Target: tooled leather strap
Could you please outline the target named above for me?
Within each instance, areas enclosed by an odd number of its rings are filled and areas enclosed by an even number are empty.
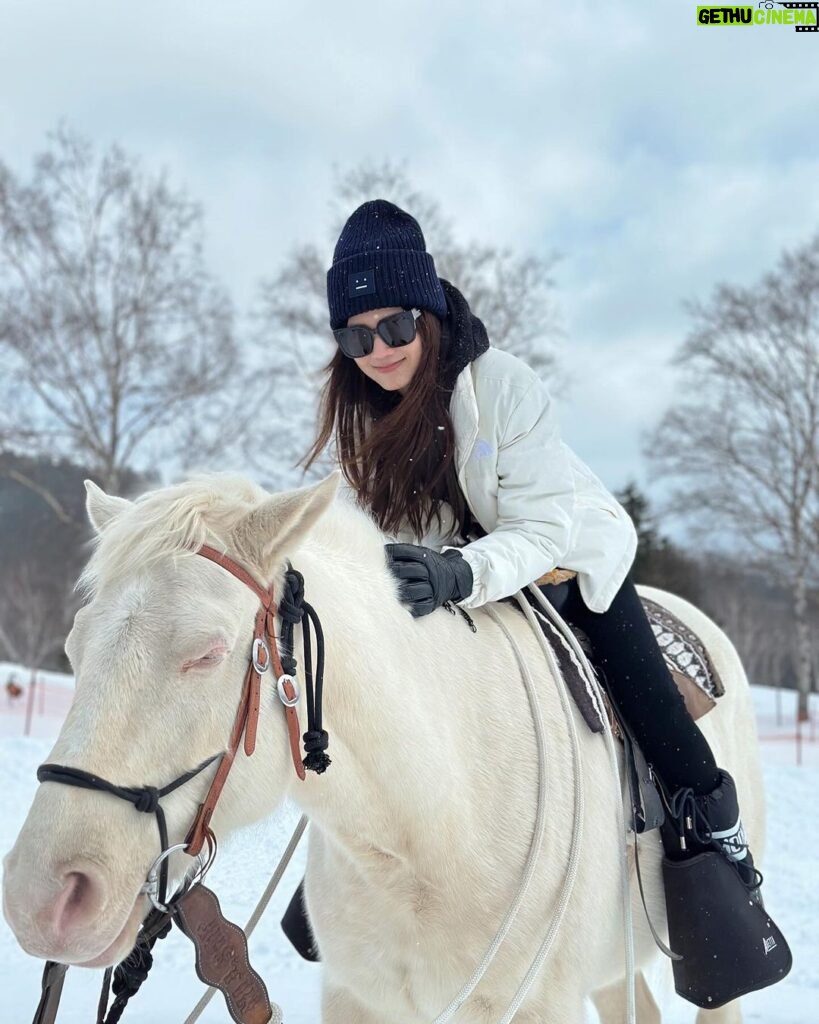
[[[275,639],[275,625],[276,607],[273,590],[264,590],[249,573],[227,556],[204,544],[197,553],[219,565],[249,587],[259,598],[262,604],[255,618],[252,656],[245,678],[228,748],[221,760],[205,799],[199,808],[187,838],[187,853],[195,857],[202,849],[212,816],[230,771],[243,736],[245,755],[252,756],[255,747],[261,700],[261,672],[269,670],[268,655],[277,681],[282,679],[282,688],[289,700],[295,699],[295,691],[292,683],[284,673]],[[286,706],[285,711],[292,759],[297,776],[303,781],[306,773],[302,763],[300,745],[300,727],[295,706]]]

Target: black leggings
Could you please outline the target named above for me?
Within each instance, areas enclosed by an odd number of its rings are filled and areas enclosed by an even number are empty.
[[[580,628],[588,637],[595,659],[605,674],[605,685],[612,695],[627,725],[640,745],[647,760],[666,787],[673,792],[683,786],[691,787],[697,795],[711,792],[720,782],[714,757],[709,745],[690,715],[666,665],[630,575],[615,596],[608,610],[602,613],[591,611],[581,597],[576,577],[567,583],[541,586],[540,590],[566,621]]]

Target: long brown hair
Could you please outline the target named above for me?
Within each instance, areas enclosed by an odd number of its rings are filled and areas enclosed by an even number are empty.
[[[417,538],[422,538],[436,516],[441,527],[441,501],[449,503],[462,537],[466,539],[469,512],[457,479],[454,457],[455,437],[448,409],[450,393],[437,382],[441,346],[441,321],[435,314],[424,310],[417,323],[423,345],[419,364],[404,395],[386,391],[361,371],[354,361],[338,349],[323,370],[330,373],[321,390],[318,437],[299,464],[308,469],[334,437],[336,458],[345,477],[357,495],[358,503],[369,510],[384,533],[395,533],[408,522]]]

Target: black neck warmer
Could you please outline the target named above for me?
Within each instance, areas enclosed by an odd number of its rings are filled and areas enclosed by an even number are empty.
[[[488,335],[484,324],[471,310],[466,300],[459,290],[447,281],[440,279],[447,302],[447,316],[442,322],[442,333],[438,372],[438,383],[445,390],[451,393],[457,378],[464,368],[490,347]]]

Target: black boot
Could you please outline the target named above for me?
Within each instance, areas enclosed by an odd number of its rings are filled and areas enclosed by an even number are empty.
[[[762,905],[760,888],[763,877],[755,867],[746,839],[740,816],[735,782],[728,772],[719,769],[720,784],[708,794],[695,795],[690,788],[681,788],[666,799],[667,816],[661,833],[667,856],[673,860],[682,860],[710,850],[717,850],[730,861],[752,898]]]
[[[785,938],[764,909],[759,890],[762,877],[755,867],[741,826],[735,785],[729,773],[720,770],[720,783],[710,794],[696,795],[688,787],[666,796],[667,818],[660,831],[666,851],[663,867],[670,947],[680,958],[672,962],[676,992],[702,1008],[712,1009],[781,980],[789,971],[793,960]]]

